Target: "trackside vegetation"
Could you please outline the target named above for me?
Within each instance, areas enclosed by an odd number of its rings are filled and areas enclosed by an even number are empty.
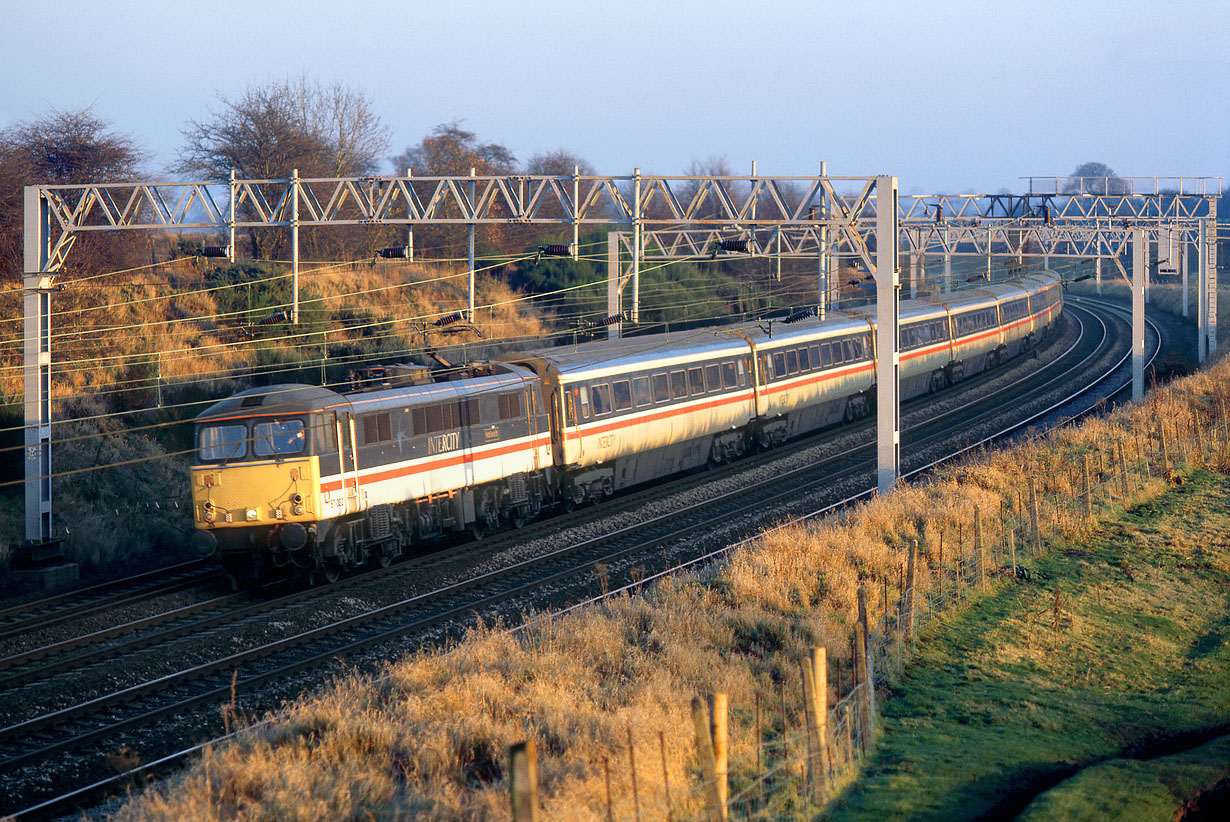
[[[831,818],[842,820],[885,818],[938,819],[1013,817],[1024,810],[1026,819],[1172,819],[1186,800],[1224,775],[1230,760],[1230,476],[1202,469],[1174,476],[1174,487],[1071,538],[1057,538],[1049,553],[1031,563],[1029,580],[1003,586],[922,630],[916,658],[884,698],[883,732],[864,778],[842,800]]]
[[[865,797],[900,790],[903,809],[953,817],[1080,798],[1072,784],[1122,760],[1154,766],[1155,783],[1174,786],[1163,759],[1130,759],[1167,740],[1180,746],[1157,753],[1183,755],[1225,723],[1227,539],[1230,517],[1213,503],[1230,486],[1226,407],[1230,400],[1230,363],[1224,362],[1153,392],[1144,403],[965,461],[840,516],[776,530],[709,568],[660,581],[644,594],[612,596],[598,606],[537,620],[515,635],[487,626],[446,652],[414,651],[377,674],[348,676],[288,707],[283,715],[211,750],[180,776],[148,790],[117,813],[126,822],[178,819],[508,819],[508,746],[529,738],[536,740],[544,819],[582,820],[649,818],[691,818],[703,813],[690,710],[691,697],[720,691],[729,694],[732,796],[757,782],[758,746],[793,745],[783,732],[800,718],[799,662],[813,645],[828,648],[828,705],[836,704],[851,670],[850,639],[862,587],[873,625],[894,605],[909,544],[917,542],[919,595],[961,586],[969,601],[922,625],[916,664],[888,675],[881,699],[885,730],[860,785],[842,795],[839,812],[854,818]],[[977,537],[1001,558],[1020,547],[1035,509],[1041,550],[1020,551],[1017,574],[1000,558],[989,564],[984,587],[974,591],[969,571],[975,506],[983,513]],[[764,818],[808,818],[824,810],[788,775],[765,783]],[[752,731],[757,705],[783,721],[762,721],[759,740]],[[928,735],[927,741],[899,742],[901,729]],[[944,808],[933,805],[949,787],[956,798]]]

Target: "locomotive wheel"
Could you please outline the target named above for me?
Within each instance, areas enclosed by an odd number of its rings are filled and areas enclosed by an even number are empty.
[[[400,554],[399,548],[396,542],[387,541],[376,548],[374,554],[377,565],[382,568],[388,568]]]
[[[485,528],[480,522],[476,521],[468,526],[468,530],[471,537],[476,541],[481,540],[485,534]]]
[[[519,508],[513,510],[509,516],[509,522],[514,529],[521,529],[527,524],[528,520],[527,516]]]
[[[340,565],[332,562],[326,562],[311,572],[311,585],[334,584],[342,577],[342,569]]]

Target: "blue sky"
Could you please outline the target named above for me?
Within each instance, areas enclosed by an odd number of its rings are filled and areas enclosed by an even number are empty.
[[[833,175],[897,174],[903,193],[1021,190],[1021,176],[1067,174],[1082,161],[1097,160],[1128,176],[1223,176],[1230,184],[1230,4],[1224,0],[1007,2],[992,0],[803,2],[784,0],[772,3],[621,0],[591,5],[565,0],[433,3],[216,0],[206,3],[65,0],[53,6],[21,0],[0,0],[0,129],[59,108],[89,107],[152,151],[155,172],[174,160],[187,119],[205,117],[219,94],[239,96],[246,85],[306,73],[326,84],[339,81],[366,91],[392,132],[391,155],[416,142],[437,124],[457,119],[485,140],[505,143],[520,159],[560,147],[579,153],[601,173],[682,173],[692,161],[723,155],[736,171],[750,170],[753,159],[764,174],[814,174],[825,159]]]

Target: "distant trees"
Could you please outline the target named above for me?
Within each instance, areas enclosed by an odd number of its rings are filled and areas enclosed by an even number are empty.
[[[127,181],[140,178],[147,153],[128,135],[113,131],[110,123],[97,115],[89,108],[68,111],[54,110],[38,118],[0,131],[0,261],[5,277],[20,276],[23,266],[23,242],[24,186],[38,184],[66,184]],[[140,240],[129,233],[114,238],[91,234],[78,237],[65,270],[95,271],[125,267],[133,262]]]
[[[1077,166],[1069,177],[1076,178],[1087,178],[1083,180],[1072,179],[1065,183],[1062,193],[1108,194],[1124,194],[1128,192],[1128,183],[1120,177],[1106,164],[1098,162],[1086,162]]]
[[[499,175],[512,173],[516,167],[516,158],[510,150],[501,144],[480,142],[475,133],[462,128],[459,120],[438,125],[416,145],[407,147],[404,152],[392,158],[394,174],[403,174],[408,167],[417,176],[465,176],[473,167],[476,175]]]

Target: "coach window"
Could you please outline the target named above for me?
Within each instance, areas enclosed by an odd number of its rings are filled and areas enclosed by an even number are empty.
[[[612,386],[613,390],[614,409],[618,411],[631,408],[632,404],[632,398],[631,385],[628,380],[614,382]]]
[[[709,392],[713,392],[720,391],[722,387],[721,382],[720,367],[716,364],[705,366],[705,377],[706,387]]]
[[[800,371],[805,372],[810,370],[811,368],[808,349],[805,347],[798,349],[798,358]]]
[[[736,366],[734,362],[725,362],[720,365],[722,385],[725,388],[733,388],[737,386]]]
[[[743,357],[737,361],[738,385],[742,387],[747,385],[746,376],[747,373],[750,369],[750,358],[746,358],[747,361],[745,365],[745,359]]]
[[[591,400],[593,407],[594,416],[600,416],[611,412],[612,408],[610,386],[606,384],[593,385],[590,390]]]
[[[648,406],[652,401],[649,381],[649,377],[638,377],[633,379],[633,396],[636,407]]]
[[[772,355],[774,376],[780,378],[788,375],[785,353],[781,352],[777,352]]]
[[[573,389],[574,393],[577,397],[582,419],[588,419],[590,415],[589,393],[586,388],[582,387]]]
[[[793,375],[798,373],[799,369],[799,366],[797,350],[793,349],[786,352],[787,369],[789,374]]]
[[[688,391],[686,373],[682,370],[670,372],[671,393],[673,399],[681,399],[688,397]]]
[[[704,393],[704,384],[703,369],[702,367],[688,369],[688,379],[690,392],[693,396]]]
[[[652,380],[653,402],[667,402],[670,398],[669,383],[667,373],[652,374]]]

